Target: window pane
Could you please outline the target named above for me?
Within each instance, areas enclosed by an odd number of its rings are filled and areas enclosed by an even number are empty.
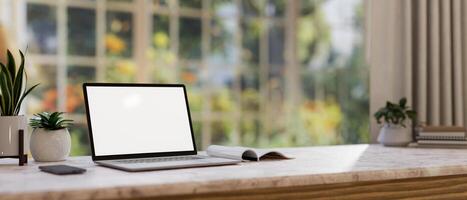
[[[259,68],[254,66],[249,68],[244,71],[241,77],[241,98],[242,112],[259,112],[260,106],[260,102],[259,79]]]
[[[69,128],[71,137],[71,143],[72,141],[70,156],[77,156],[90,155],[91,153],[88,137],[88,129],[86,124],[75,124]]]
[[[300,74],[304,98],[304,102],[300,108],[302,115],[298,117],[303,123],[305,132],[308,137],[302,140],[312,144],[364,143],[368,141],[368,126],[369,122],[368,109],[368,70],[363,59],[362,27],[360,23],[363,19],[357,10],[361,9],[361,1],[322,1],[302,1],[297,33],[299,57],[301,64]]]
[[[153,2],[155,5],[164,6],[168,6],[168,1],[170,0],[153,0]]]
[[[241,122],[241,144],[245,146],[259,146],[259,136],[262,130],[261,129],[261,124],[260,120],[253,116],[243,116]]]
[[[58,98],[57,83],[56,84],[57,76],[57,70],[56,66],[48,65],[32,65],[29,67],[27,67],[28,79],[28,83],[29,87],[34,84],[41,84],[33,90],[30,95],[26,98],[28,103],[28,113],[36,113],[46,111],[57,111],[57,102]]]
[[[231,65],[237,63],[239,58],[239,51],[236,46],[235,39],[235,35],[238,30],[238,26],[235,18],[223,18],[217,17],[212,20],[211,25],[211,45],[209,57],[209,61],[211,65]]]
[[[275,65],[270,66],[268,81],[267,86],[268,84],[268,90],[269,94],[268,98],[270,103],[275,107],[270,109],[278,109],[283,106],[282,105],[285,99],[285,79],[286,75],[285,73],[285,69],[283,66]],[[280,110],[275,110],[278,111]]]
[[[198,18],[192,18],[180,17],[180,30],[179,38],[180,42],[179,47],[179,53],[181,58],[188,59],[201,59],[201,20]]]
[[[186,63],[180,63],[178,68],[179,72],[178,82],[185,83],[187,87],[187,91],[189,102],[190,110],[194,112],[198,112],[202,111],[203,107],[203,100],[206,96],[205,92],[202,87],[203,82],[203,78],[200,69],[200,65],[197,63]]]
[[[233,140],[234,128],[234,121],[232,120],[223,120],[221,121],[215,121],[211,122],[211,128],[212,132],[211,141],[212,144],[227,145],[231,145]]]
[[[246,89],[241,91],[241,98],[242,112],[248,113],[252,113],[259,112],[260,108],[260,91],[253,88],[248,88]]]
[[[287,115],[286,110],[286,94],[285,79],[286,75],[285,72],[285,68],[281,65],[271,65],[269,69],[269,74],[267,82],[267,103],[263,103],[262,105],[265,106],[266,118],[267,128],[266,126],[264,131],[268,136],[269,145],[274,146],[282,146],[287,145],[287,138],[288,133],[286,130]]]
[[[27,16],[28,38],[28,45],[30,53],[51,54],[56,54],[57,52],[58,41],[57,40],[57,29],[56,10],[55,6],[42,5],[38,4],[28,3],[27,6]]]
[[[201,112],[203,107],[203,92],[201,89],[201,88],[193,86],[187,86],[187,94],[189,101],[190,112]]]
[[[242,60],[243,60],[249,63],[259,63],[260,56],[259,47],[259,39],[262,34],[263,30],[263,24],[259,21],[261,20],[254,19],[250,19],[244,18],[241,22],[242,34],[243,32],[242,39]]]
[[[329,52],[330,37],[332,33],[328,24],[325,17],[321,17],[323,10],[319,1],[302,1],[302,11],[307,14],[299,15],[298,24],[297,37],[298,41],[297,45],[298,50],[299,58],[302,64],[309,64],[315,58],[317,59],[325,54]]]
[[[238,8],[234,0],[214,0],[216,1],[211,1],[211,10],[215,15],[223,17],[236,17],[234,16],[238,15]]]
[[[242,8],[243,16],[259,16],[263,14],[264,13],[265,1],[266,0],[242,0],[241,2]]]
[[[214,112],[220,112],[227,113],[236,111],[235,104],[234,100],[235,100],[233,92],[235,91],[231,88],[227,88],[229,87],[220,88],[222,87],[218,85],[212,93],[211,102],[211,110]]]
[[[69,66],[67,71],[68,75],[67,97],[66,102],[66,108],[67,112],[85,114],[84,102],[84,98],[82,92],[82,83],[87,82],[94,82],[95,80],[96,72],[95,67],[91,66]]]
[[[267,1],[266,10],[266,14],[269,16],[281,17],[284,16],[286,7],[286,0],[269,0]]]
[[[202,0],[183,0],[179,1],[180,8],[181,7],[194,8],[201,9],[202,7]]]
[[[238,108],[234,108],[239,101],[238,96],[234,93],[236,92],[235,88],[238,84],[236,82],[238,78],[236,75],[236,68],[232,66],[226,65],[213,65],[209,67],[208,73],[207,80],[209,86],[211,98],[211,111],[218,112],[233,112]]]
[[[269,64],[280,65],[284,64],[284,56],[285,40],[285,36],[284,29],[282,25],[277,23],[271,23],[269,27],[268,40],[269,44],[268,47],[268,54]]]
[[[132,0],[106,0],[110,3],[114,2],[123,3],[131,3],[134,1]]]
[[[153,71],[151,75],[151,80],[161,83],[168,83],[177,81],[176,72],[176,66],[174,66],[176,60],[176,56],[174,52],[170,48],[171,44],[170,37],[170,20],[169,16],[163,15],[154,15],[153,18],[152,46],[149,50],[147,54],[148,57],[151,61]]]
[[[196,146],[198,151],[202,150],[202,123],[200,121],[194,120],[192,117],[192,126],[195,139]]]
[[[199,87],[201,86],[203,82],[203,78],[201,72],[201,68],[199,64],[197,63],[192,63],[182,62],[184,63],[180,63],[179,71],[179,80],[183,83],[191,86],[195,86]]]
[[[72,55],[93,56],[95,55],[95,43],[96,39],[95,35],[96,29],[96,21],[95,10],[76,8],[68,8],[68,54]]]
[[[109,56],[118,57],[132,57],[132,37],[133,33],[132,32],[133,28],[132,19],[132,14],[124,12],[118,12],[112,11],[107,13],[106,22],[107,24],[105,42],[107,53]]]
[[[320,2],[316,0],[300,0],[300,15],[310,15],[308,14],[316,13],[317,10],[321,9],[322,2]]]
[[[169,16],[157,15],[156,14],[153,18],[153,29],[152,44],[154,48],[168,50],[170,47],[170,25]]]
[[[177,82],[176,67],[172,65],[169,65],[161,63],[157,63],[153,66],[152,67],[152,73],[150,79],[152,82],[159,83],[172,83]]]
[[[110,60],[106,68],[106,75],[105,80],[111,82],[123,82],[121,83],[130,82],[135,82],[136,80],[136,67],[133,61],[129,60],[112,59],[114,60]]]
[[[264,15],[277,17],[281,17],[285,15],[286,5],[286,1],[284,0],[242,0],[242,4],[243,14],[245,16],[259,16]]]

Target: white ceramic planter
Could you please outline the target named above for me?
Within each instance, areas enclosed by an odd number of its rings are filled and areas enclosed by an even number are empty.
[[[408,126],[405,128],[399,125],[385,124],[381,129],[379,135],[377,139],[378,142],[386,146],[407,146],[411,141],[412,143],[412,133],[410,128],[407,128],[411,126]]]
[[[26,116],[22,115],[17,116],[0,116],[0,156],[18,156],[18,133],[19,129],[23,129],[25,134],[24,141],[24,152],[29,152],[29,142],[28,144],[29,138],[27,132],[27,121]]]
[[[71,138],[69,133],[67,129],[51,130],[46,130],[41,128],[37,128],[32,131],[30,145],[31,153],[35,161],[44,162],[64,161],[69,155],[71,147]]]

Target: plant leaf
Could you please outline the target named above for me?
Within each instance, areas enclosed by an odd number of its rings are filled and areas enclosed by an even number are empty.
[[[385,107],[380,108],[374,115],[375,118],[378,123],[381,123],[381,119],[383,119],[385,123],[389,123],[402,126],[405,127],[405,123],[407,119],[414,120],[416,120],[416,112],[413,110],[409,110],[410,108],[407,104],[407,99],[404,97],[399,100],[398,104],[387,101]]]
[[[2,72],[0,75],[0,89],[2,92],[2,102],[4,106],[3,109],[4,109],[2,115],[7,115],[5,116],[12,115],[11,104],[11,93],[8,86],[8,80],[7,80],[9,76],[5,66],[4,65],[0,63],[1,69],[0,71]]]
[[[388,101],[386,103],[386,108],[388,108],[392,107],[392,103]]]
[[[33,86],[27,90],[27,91],[22,94],[20,100],[19,100],[17,105],[16,106],[15,110],[15,114],[18,114],[21,107],[22,102],[27,95],[35,88],[40,84],[37,84]]]
[[[23,87],[23,83],[24,65],[24,56],[22,52],[20,51],[19,50],[21,57],[21,63],[17,74],[15,80],[14,78],[13,93],[13,102],[18,103],[18,101],[22,92]],[[15,106],[16,108],[16,105]]]
[[[399,106],[403,108],[405,108],[407,101],[408,100],[404,97],[405,98],[401,98],[399,101]]]
[[[12,80],[15,79],[16,68],[14,56],[12,54],[8,49],[7,52],[7,61],[8,61],[7,63],[10,76]]]
[[[7,85],[5,86],[7,86],[11,94],[11,90],[13,83],[11,78],[9,69],[4,65],[1,62],[0,64],[1,70],[4,77],[7,82],[6,81]]]
[[[42,128],[50,130],[56,130],[66,128],[71,125],[73,120],[65,119],[63,119],[61,115],[65,113],[61,112],[55,112],[51,113],[44,112],[40,113],[38,113],[33,115],[37,117],[31,119],[29,124],[33,127],[36,128]]]
[[[0,93],[0,116],[3,116],[5,106],[3,101],[3,97]]]

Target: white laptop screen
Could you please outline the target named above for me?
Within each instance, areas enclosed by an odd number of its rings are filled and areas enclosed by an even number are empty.
[[[168,152],[191,151],[195,150],[192,137],[189,118],[188,109],[186,104],[184,88],[182,86],[178,87],[160,87],[108,86],[86,86],[89,117],[91,122],[92,134],[95,156],[121,155],[128,154],[157,153]]]

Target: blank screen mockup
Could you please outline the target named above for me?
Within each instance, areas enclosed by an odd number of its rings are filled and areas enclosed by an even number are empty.
[[[91,124],[95,156],[150,153],[189,151],[194,151],[194,148],[191,131],[188,110],[185,100],[184,87],[135,87],[113,86],[86,86],[90,120]]]

